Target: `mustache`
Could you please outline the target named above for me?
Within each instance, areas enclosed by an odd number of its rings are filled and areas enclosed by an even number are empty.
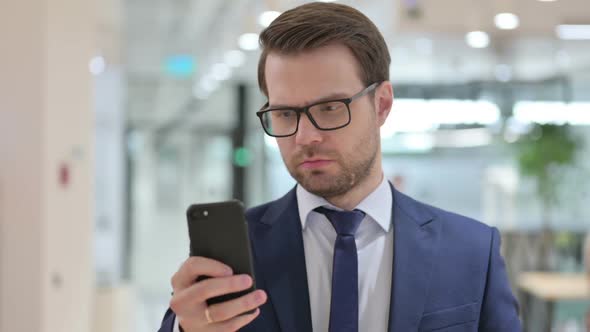
[[[295,160],[297,164],[302,163],[306,159],[312,158],[316,156],[327,157],[335,160],[337,156],[331,151],[326,150],[314,145],[310,145],[308,146],[303,146],[300,150],[296,152],[293,159]]]

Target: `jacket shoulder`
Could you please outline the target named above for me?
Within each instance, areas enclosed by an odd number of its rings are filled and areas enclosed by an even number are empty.
[[[472,218],[456,213],[452,212],[421,202],[403,194],[396,192],[397,208],[417,220],[429,220],[429,222],[436,223],[440,233],[438,245],[441,249],[445,250],[449,253],[457,254],[461,257],[470,257],[474,259],[484,259],[486,262],[490,252],[494,232],[494,228]]]
[[[476,236],[484,236],[489,237],[494,228],[486,224],[473,218],[446,210],[424,203],[408,197],[410,199],[420,208],[426,210],[433,217],[433,221],[441,222],[442,228],[446,235],[462,237],[467,236],[471,237]]]

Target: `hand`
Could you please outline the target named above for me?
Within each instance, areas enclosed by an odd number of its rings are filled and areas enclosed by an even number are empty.
[[[169,306],[174,312],[180,325],[185,332],[218,331],[236,331],[249,323],[260,314],[258,307],[266,302],[267,296],[264,291],[258,290],[229,301],[208,306],[206,300],[215,297],[248,289],[252,286],[252,278],[247,275],[234,275],[230,267],[218,261],[202,257],[189,257],[172,277],[171,282],[174,292]],[[212,277],[195,283],[198,276],[207,276]],[[255,313],[244,315],[239,314],[255,309]]]

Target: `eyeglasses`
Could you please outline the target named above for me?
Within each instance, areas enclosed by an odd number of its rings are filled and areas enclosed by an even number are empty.
[[[326,131],[340,129],[350,124],[351,120],[350,103],[355,100],[373,91],[381,83],[375,82],[356,94],[349,98],[339,99],[319,102],[303,107],[284,107],[268,108],[268,103],[264,105],[262,109],[256,113],[259,118],[264,129],[267,134],[274,137],[286,137],[294,135],[297,132],[302,112],[306,114],[310,121],[317,129]]]

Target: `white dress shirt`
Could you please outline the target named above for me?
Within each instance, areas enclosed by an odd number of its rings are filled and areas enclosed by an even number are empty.
[[[359,332],[374,332],[387,331],[389,319],[389,315],[393,253],[392,194],[388,181],[384,178],[378,187],[355,207],[366,214],[355,235],[358,258],[358,266]],[[338,210],[324,199],[310,193],[298,185],[296,191],[303,238],[313,331],[319,332],[328,331],[329,323],[333,256],[334,246],[337,234],[330,222],[323,214],[313,211],[316,207],[323,206]]]
[[[366,214],[355,235],[358,259],[359,332],[373,332],[388,331],[393,254],[392,193],[388,182],[384,177],[379,186],[355,207]],[[329,323],[333,254],[337,234],[330,222],[323,214],[313,211],[317,207],[323,206],[334,209],[340,210],[329,203],[323,198],[310,193],[298,184],[296,191],[299,213],[301,220],[311,312],[313,331],[318,332],[328,331]],[[175,321],[174,332],[179,332],[178,322]]]

